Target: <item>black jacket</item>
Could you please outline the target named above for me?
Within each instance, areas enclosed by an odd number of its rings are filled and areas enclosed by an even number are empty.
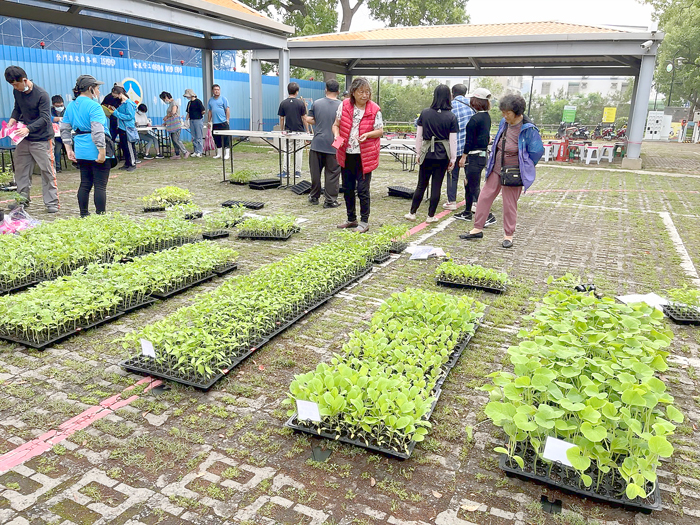
[[[490,133],[491,119],[488,111],[480,111],[471,117],[466,127],[465,142],[463,151],[466,155],[470,151],[477,150],[487,150],[490,140]]]

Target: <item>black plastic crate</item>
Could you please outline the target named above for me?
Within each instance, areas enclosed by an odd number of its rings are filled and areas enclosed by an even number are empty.
[[[390,196],[403,198],[408,199],[412,199],[414,194],[414,189],[409,188],[402,186],[388,186],[388,195]]]
[[[248,209],[257,210],[261,209],[265,206],[263,202],[248,201],[230,200],[222,203],[221,207],[233,207],[241,205]]]
[[[302,195],[310,193],[311,187],[311,182],[304,180],[288,188],[297,195]]]
[[[252,180],[248,183],[250,189],[260,190],[271,189],[281,186],[281,179],[277,178],[266,178],[262,179],[258,179]]]
[[[215,239],[229,237],[231,233],[226,230],[214,230],[216,231],[212,231],[204,232],[202,234],[202,238],[212,240]]]
[[[476,289],[498,294],[504,293],[507,289],[506,285],[501,285],[497,283],[488,282],[483,284],[478,282],[472,281],[463,282],[453,281],[446,279],[436,278],[436,284],[446,287],[457,288],[463,288]]]
[[[700,325],[700,311],[697,307],[682,305],[670,304],[668,305],[663,305],[662,309],[665,315],[672,319],[675,323],[679,324]]]
[[[203,277],[199,279],[178,287],[176,288],[167,289],[163,292],[152,292],[151,296],[158,299],[167,299],[183,292],[193,287],[210,280],[216,275],[212,273]]]
[[[241,231],[238,235],[238,239],[263,240],[280,240],[284,241],[289,239],[295,232],[291,231],[285,235],[272,235],[266,236],[268,235],[249,234]]]
[[[521,469],[514,460],[510,460],[507,455],[501,454],[499,460],[499,467],[510,477],[516,477],[529,481],[534,481],[555,487],[564,492],[604,502],[633,511],[649,514],[654,510],[661,510],[662,506],[658,479],[653,491],[649,497],[644,500],[637,498],[629,500],[626,496],[621,478],[619,486],[613,486],[610,482],[610,473],[604,475],[599,492],[579,484],[580,476],[576,470],[558,462],[552,464],[551,470],[549,470],[549,464],[540,459],[537,462],[538,466],[546,467],[548,473],[539,474],[535,472],[534,463],[535,451],[528,445],[529,452],[523,452],[521,444],[517,444],[516,454],[523,458],[525,463],[525,470]],[[594,483],[597,477],[593,475]]]

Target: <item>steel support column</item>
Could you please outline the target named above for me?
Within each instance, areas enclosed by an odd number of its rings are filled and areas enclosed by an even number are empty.
[[[200,98],[203,102],[206,105],[212,92],[212,86],[214,82],[213,50],[210,49],[201,49],[202,79],[202,90]]]
[[[263,131],[263,106],[262,102],[263,92],[261,65],[261,61],[255,58],[251,58],[249,71],[250,79],[250,93],[251,113],[250,131]]]
[[[655,60],[655,55],[646,55],[642,57],[641,66],[635,91],[635,103],[631,113],[628,128],[628,133],[629,141],[627,151],[627,155],[624,164],[630,167],[641,167],[641,161],[640,157],[641,149],[641,143],[643,138],[652,83],[653,79]]]
[[[278,72],[279,76],[279,100],[281,101],[288,97],[287,86],[290,81],[290,53],[288,49],[280,49],[279,52]]]

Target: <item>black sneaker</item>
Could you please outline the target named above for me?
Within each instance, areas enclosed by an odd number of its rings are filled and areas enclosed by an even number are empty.
[[[127,170],[128,168],[128,166],[124,165],[120,167],[119,166],[118,170]]]
[[[309,197],[308,200],[309,204],[313,205],[317,205],[319,204],[319,200],[320,199],[316,198]]]
[[[154,157],[150,155],[146,155],[142,158],[145,160],[152,160],[156,157]]]
[[[336,208],[340,206],[340,203],[336,201],[332,201],[328,202],[324,202],[323,207],[324,208]]]
[[[474,218],[472,212],[468,211],[464,211],[462,212],[454,215],[454,218],[459,220],[470,221]]]
[[[161,154],[159,154],[154,158],[158,159],[162,159],[166,158]]]
[[[127,173],[128,172],[132,172],[136,170],[137,169],[136,166],[130,166],[126,168]]]
[[[494,215],[490,213],[484,225],[484,227],[492,226],[492,225],[496,224],[497,221]]]

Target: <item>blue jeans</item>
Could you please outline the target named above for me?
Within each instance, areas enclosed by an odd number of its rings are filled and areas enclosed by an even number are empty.
[[[460,173],[459,160],[462,155],[458,155],[454,166],[450,174],[447,178],[447,200],[452,203],[456,202],[457,196],[457,190]],[[467,171],[465,166],[464,170],[466,175]]]
[[[54,140],[54,147],[55,167],[56,171],[62,171],[62,166],[61,159],[62,155],[63,143],[61,139],[56,137]]]
[[[192,120],[191,118],[190,123],[190,133],[191,133],[194,150],[194,153],[204,154],[203,145],[203,119]]]

